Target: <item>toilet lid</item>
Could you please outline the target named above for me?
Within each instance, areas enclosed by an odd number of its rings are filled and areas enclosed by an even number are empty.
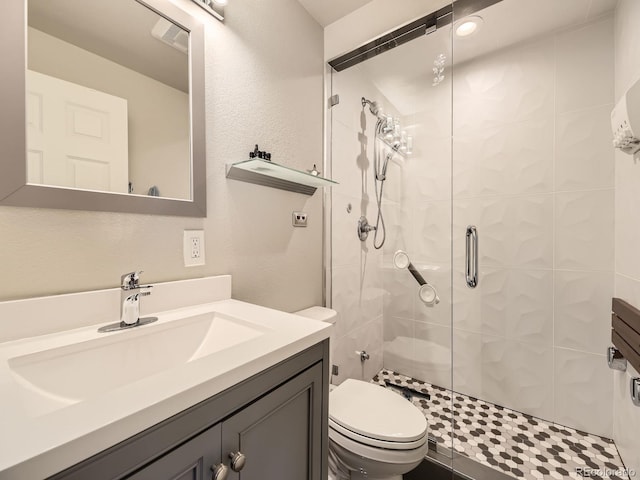
[[[413,442],[421,439],[425,436],[427,428],[426,418],[417,407],[396,393],[377,385],[358,380],[348,379],[330,393],[329,408],[330,420],[347,430],[368,438],[390,442]]]

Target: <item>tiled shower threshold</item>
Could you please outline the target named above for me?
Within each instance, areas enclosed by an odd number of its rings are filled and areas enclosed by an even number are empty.
[[[547,479],[606,479],[619,480],[633,478],[627,475],[614,442],[610,439],[590,434],[542,420],[507,408],[461,394],[384,369],[376,375],[372,381],[388,388],[394,388],[388,384],[409,388],[428,395],[430,399],[417,395],[413,395],[412,402],[423,411],[428,422],[429,434],[435,438],[438,446],[447,449],[514,478],[530,480]],[[451,428],[454,421],[455,429]]]

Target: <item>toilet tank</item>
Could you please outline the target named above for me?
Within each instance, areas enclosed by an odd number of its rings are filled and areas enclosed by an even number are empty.
[[[318,306],[313,306],[306,309],[295,312],[293,312],[297,315],[316,320],[328,323],[335,324],[337,320],[337,312],[334,310],[329,308]]]
[[[293,313],[302,316],[311,319],[332,324],[335,324],[338,318],[338,313],[334,310],[329,308],[318,306],[313,306]],[[334,354],[333,356],[335,341],[335,334],[332,330],[330,337],[330,345],[329,366],[330,372],[333,365]]]

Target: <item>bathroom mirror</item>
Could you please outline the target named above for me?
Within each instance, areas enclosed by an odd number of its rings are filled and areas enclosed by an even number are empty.
[[[5,0],[0,8],[3,27],[0,33],[0,50],[4,63],[0,78],[0,95],[4,111],[0,119],[0,140],[3,156],[0,166],[0,204],[4,205],[194,216],[206,216],[204,112],[204,33],[202,24],[167,0],[110,0],[106,2],[79,0]]]

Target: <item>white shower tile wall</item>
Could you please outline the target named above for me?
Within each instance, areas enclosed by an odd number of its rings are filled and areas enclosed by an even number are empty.
[[[613,381],[604,356],[610,325],[609,308],[613,292],[614,258],[614,156],[610,144],[609,115],[614,102],[613,54],[614,22],[612,15],[482,56],[453,68],[453,82],[426,89],[423,109],[402,119],[415,130],[415,155],[403,165],[403,194],[398,203],[385,207],[391,220],[383,264],[385,368],[532,415],[606,437],[613,435],[612,403]],[[415,299],[416,283],[406,271],[392,270],[390,258],[396,248],[405,248],[424,277],[438,287],[442,302],[432,309]],[[464,279],[465,226],[477,225],[480,237],[480,285],[472,291]],[[440,355],[423,353],[431,348],[435,352],[453,352],[453,366],[439,363]],[[453,132],[441,121],[453,117]],[[449,98],[453,87],[453,107],[442,99]],[[449,286],[453,278],[453,303]],[[449,228],[453,219],[453,243]],[[405,346],[405,357],[397,354]]]
[[[640,166],[639,157],[634,158],[621,152],[616,152],[615,191],[615,295],[640,308],[640,253],[637,248],[640,243],[640,222],[638,214],[638,205],[640,205]],[[616,6],[614,31],[615,41],[615,100],[619,100],[624,92],[640,77],[640,32],[637,27],[640,22],[640,2],[633,0],[620,0]],[[640,376],[631,367],[625,372],[614,371],[613,410],[613,436],[626,466],[640,472],[640,440],[638,436],[640,429],[640,408],[633,405],[629,397],[629,386],[631,378]]]

